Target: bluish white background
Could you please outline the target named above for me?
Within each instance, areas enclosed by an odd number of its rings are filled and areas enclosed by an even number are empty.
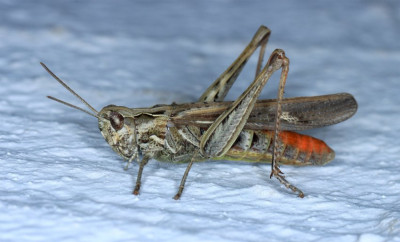
[[[0,0],[0,241],[324,241],[400,241],[400,34],[400,3],[396,1],[251,1],[228,0],[214,1],[58,1]],[[269,165],[222,161],[197,163],[191,170],[182,199],[178,201],[172,200],[187,165],[171,165],[152,160],[145,169],[140,197],[131,195],[138,166],[134,165],[125,172],[123,160],[114,153],[101,136],[94,118],[45,98],[48,94],[79,105],[77,100],[46,73],[38,63],[44,62],[90,103],[98,109],[111,103],[131,107],[146,107],[161,103],[195,101],[210,83],[237,57],[260,25],[267,25],[272,31],[267,54],[276,48],[284,49],[291,62],[285,97],[320,95],[343,92],[352,93],[358,101],[359,110],[353,118],[341,124],[306,132],[324,140],[336,151],[336,160],[323,167],[281,167],[288,179],[302,189],[307,196],[301,200],[269,176]],[[256,58],[252,58],[227,98],[233,101],[253,79]],[[275,98],[278,80],[277,74],[262,92],[262,98]]]

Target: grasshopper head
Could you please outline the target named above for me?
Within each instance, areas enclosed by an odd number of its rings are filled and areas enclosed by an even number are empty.
[[[98,114],[98,120],[99,128],[104,138],[114,151],[126,159],[135,159],[138,155],[137,137],[136,130],[135,119],[128,112],[127,108],[113,105],[110,105],[103,108]]]

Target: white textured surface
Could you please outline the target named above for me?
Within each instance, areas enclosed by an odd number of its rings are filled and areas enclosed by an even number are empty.
[[[400,30],[400,4],[396,1],[327,1],[318,3],[313,1],[250,1],[213,1],[149,3],[145,1],[87,1],[83,3],[68,1],[13,1],[1,0],[0,8],[0,241],[134,241],[158,240],[206,241],[281,241],[312,240],[335,241],[400,241],[400,107]],[[283,48],[291,61],[286,96],[319,95],[338,92],[350,92],[358,99],[359,111],[353,118],[341,124],[307,132],[326,141],[336,152],[336,159],[325,167],[282,167],[288,179],[299,186],[307,195],[301,200],[270,178],[268,165],[221,162],[207,162],[195,164],[189,176],[186,189],[180,201],[172,200],[186,166],[162,164],[152,160],[144,171],[142,194],[137,197],[130,195],[138,166],[134,165],[129,171],[124,171],[122,159],[113,153],[101,136],[94,118],[44,98],[48,94],[74,103],[78,102],[40,67],[39,61],[43,61],[72,87],[98,109],[110,103],[132,107],[143,107],[161,103],[193,101],[237,56],[261,23],[272,29],[268,53],[275,48]],[[227,99],[234,99],[249,84],[254,72],[254,58]],[[266,86],[263,98],[276,96],[277,78],[276,74],[273,82]]]

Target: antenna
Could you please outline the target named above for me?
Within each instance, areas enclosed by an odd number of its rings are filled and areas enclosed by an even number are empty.
[[[65,88],[76,97],[83,103],[91,110],[94,112],[92,113],[79,107],[66,102],[59,99],[55,98],[51,96],[46,96],[50,99],[56,101],[65,105],[79,110],[97,118],[99,118],[98,113],[99,112],[95,109],[87,102],[80,96],[74,91],[63,81],[52,72],[44,63],[40,62],[40,63],[45,70]]]

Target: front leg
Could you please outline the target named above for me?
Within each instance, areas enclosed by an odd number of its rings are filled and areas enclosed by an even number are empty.
[[[132,193],[132,194],[137,195],[139,195],[139,193],[141,186],[141,180],[144,167],[152,157],[154,157],[155,152],[160,151],[163,149],[164,141],[158,137],[154,135],[150,135],[150,140],[147,148],[143,150],[143,157],[140,163],[140,164],[137,176],[135,187]]]
[[[141,185],[141,179],[144,167],[148,162],[150,158],[146,156],[145,155],[142,159],[141,163],[140,161],[140,166],[138,172],[136,183],[133,193],[133,194],[138,196]]]

